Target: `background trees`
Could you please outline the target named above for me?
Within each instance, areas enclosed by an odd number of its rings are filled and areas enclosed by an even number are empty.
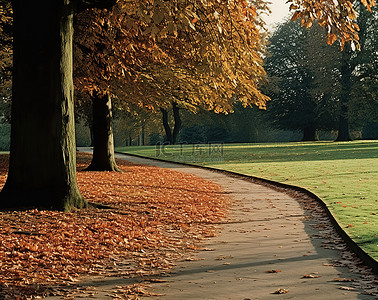
[[[339,68],[340,74],[340,82],[342,89],[340,97],[340,114],[337,140],[342,141],[346,141],[351,140],[349,129],[350,121],[354,122],[354,127],[359,127],[375,123],[377,119],[377,79],[378,73],[377,68],[378,54],[376,50],[378,45],[377,38],[375,33],[378,28],[377,22],[378,20],[377,8],[373,9],[372,13],[365,11],[361,4],[357,9],[359,13],[357,20],[360,30],[360,51],[354,51],[348,46],[341,55],[341,63]]]
[[[265,67],[270,78],[269,94],[272,100],[268,106],[268,111],[274,124],[280,129],[301,130],[303,134],[303,141],[318,140],[318,129],[331,129],[335,124],[334,114],[338,87],[337,82],[337,74],[338,49],[321,42],[325,38],[320,27],[314,26],[307,30],[297,22],[286,22],[277,29],[270,39]]]
[[[377,54],[373,47],[377,47],[376,35],[372,33],[376,29],[377,19],[376,8],[370,13],[361,5],[356,9],[360,12],[356,21],[360,29],[359,51],[353,51],[349,44],[344,46],[344,51],[340,52],[337,46],[330,47],[320,42],[325,39],[323,31],[315,24],[310,28],[306,29],[295,22],[287,22],[281,25],[271,37],[268,49],[269,53],[266,62],[266,68],[270,78],[269,94],[273,98],[268,108],[275,125],[283,129],[299,129],[304,131],[303,140],[316,140],[316,130],[337,130],[338,134],[336,139],[340,141],[351,141],[350,124],[352,120],[352,130],[361,130],[366,123],[373,124],[377,117],[376,100]],[[370,111],[365,110],[368,106]]]

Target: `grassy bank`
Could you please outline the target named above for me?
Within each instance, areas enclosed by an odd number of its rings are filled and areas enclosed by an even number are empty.
[[[340,224],[357,243],[374,258],[378,260],[378,141],[355,141],[351,142],[279,143],[275,144],[232,144],[159,146],[133,147],[117,148],[118,151],[169,160],[193,163],[265,178],[306,188],[316,194],[325,201]]]

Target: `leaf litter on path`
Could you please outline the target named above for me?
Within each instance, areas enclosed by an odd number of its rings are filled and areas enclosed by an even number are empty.
[[[78,185],[83,196],[89,201],[108,205],[111,209],[88,208],[67,213],[34,209],[24,211],[0,212],[0,298],[22,299],[59,294],[68,296],[72,294],[64,291],[64,287],[75,286],[81,275],[122,276],[141,278],[163,274],[170,270],[178,259],[190,256],[191,249],[198,249],[200,240],[208,236],[212,236],[218,231],[216,226],[225,216],[230,203],[218,184],[187,174],[183,174],[161,168],[136,165],[122,161],[117,162],[123,172],[91,172],[83,170],[90,162],[91,156],[78,153]],[[9,155],[0,155],[0,189],[5,182]],[[141,293],[146,290],[147,286],[127,287],[127,291],[137,290]]]

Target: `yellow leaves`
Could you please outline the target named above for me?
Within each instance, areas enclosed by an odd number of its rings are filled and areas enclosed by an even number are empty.
[[[310,28],[312,25],[312,20],[308,18],[306,21],[306,19],[302,19],[302,26],[307,27],[305,28]]]
[[[196,30],[195,25],[194,27],[194,23],[189,20],[188,19],[188,24],[191,29]]]
[[[215,20],[219,20],[219,13],[216,11],[214,11],[213,15],[215,19]]]
[[[369,0],[361,0],[361,2],[371,13],[372,11],[372,7],[376,5],[376,4],[375,0],[367,1]]]
[[[295,10],[299,9],[299,6],[295,4],[292,3],[289,8],[289,10]]]
[[[94,45],[90,49],[91,57],[82,55],[84,63],[75,69],[81,76],[75,76],[76,85],[85,85],[82,91],[86,91],[95,87],[108,89],[121,100],[127,98],[135,105],[145,107],[164,105],[172,100],[179,101],[185,107],[195,110],[201,107],[212,109],[216,106],[218,111],[229,111],[237,94],[240,100],[263,107],[266,98],[257,91],[257,85],[264,73],[261,61],[262,49],[259,29],[261,25],[257,12],[266,9],[264,5],[256,7],[246,0],[231,0],[226,7],[222,1],[200,1],[194,4],[186,1],[142,1],[120,2],[113,10],[109,21],[104,15],[88,12],[90,20],[99,24],[95,38],[88,33],[88,40]],[[108,40],[104,41],[105,49],[99,54],[95,46],[103,37]],[[99,25],[110,23],[113,32],[108,32]],[[115,31],[116,40],[112,40]]]
[[[295,21],[296,20],[301,16],[301,12],[299,11],[295,11],[295,12],[291,18],[291,21]]]
[[[330,33],[328,35],[327,42],[330,46],[331,45],[337,40],[337,35],[332,33]]]
[[[328,37],[327,40],[328,44],[333,44],[339,37],[341,44],[341,48],[343,48],[346,42],[353,42],[356,49],[359,49],[358,38],[358,27],[356,23],[357,14],[352,2],[348,0],[333,0],[332,2],[325,0],[318,1],[302,0],[289,0],[290,5],[290,9],[295,11],[291,19],[293,21],[298,19],[302,19],[302,25],[309,28],[316,17],[319,21],[317,22],[326,29],[328,33]],[[369,10],[376,4],[374,0],[360,0],[365,7]]]

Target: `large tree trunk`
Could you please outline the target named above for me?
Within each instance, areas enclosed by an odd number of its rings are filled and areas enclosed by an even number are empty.
[[[119,171],[115,161],[114,152],[114,143],[112,127],[112,122],[111,99],[108,95],[101,95],[95,92],[92,97],[93,117],[93,126],[92,124],[93,132],[93,157],[90,165],[86,170],[93,171]]]
[[[93,147],[94,145],[94,140],[93,125],[93,121],[92,119],[92,124],[89,125],[90,137],[90,147]]]
[[[169,124],[168,111],[165,109],[161,108],[163,125],[166,135],[166,141],[173,145],[177,143],[177,138],[179,133],[181,129],[182,123],[180,115],[179,110],[178,104],[176,102],[172,102],[172,107],[174,122],[174,127],[172,132],[170,125]]]
[[[348,102],[346,101],[341,100],[340,106],[340,112],[338,130],[338,135],[336,139],[336,141],[351,141],[352,139],[350,135],[349,126],[348,107]]]
[[[345,48],[342,54],[342,62],[340,70],[341,72],[341,79],[340,81],[341,85],[340,106],[340,110],[338,131],[338,135],[336,141],[352,141],[350,134],[349,127],[349,100],[351,92],[352,76],[353,67],[352,66],[351,55],[351,51],[350,46],[346,45],[346,50]]]
[[[43,0],[35,1],[13,0],[14,22],[14,48],[13,53],[14,59],[10,159],[9,174],[5,185],[0,195],[0,208],[35,207],[64,210],[69,210],[74,207],[80,208],[86,206],[86,202],[80,194],[76,182],[76,170],[72,68],[72,58],[73,10],[70,0]]]
[[[170,143],[171,144],[173,144],[173,138],[171,129],[169,124],[168,115],[168,111],[166,109],[160,108],[162,113],[162,117],[163,125],[166,135],[166,141]]]
[[[179,111],[179,108],[176,102],[172,102],[172,106],[174,119],[174,127],[172,135],[172,144],[176,144],[178,135],[181,129],[182,123]]]
[[[303,136],[302,141],[318,141],[319,139],[318,131],[314,125],[307,125],[303,130]]]

